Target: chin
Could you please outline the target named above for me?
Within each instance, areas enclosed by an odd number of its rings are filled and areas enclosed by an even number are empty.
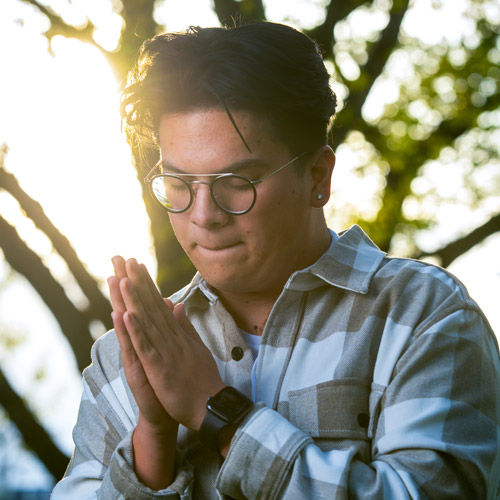
[[[209,272],[205,274],[200,273],[211,287],[222,292],[235,293],[246,292],[250,281],[247,277],[242,275],[241,271],[234,273],[217,273]]]

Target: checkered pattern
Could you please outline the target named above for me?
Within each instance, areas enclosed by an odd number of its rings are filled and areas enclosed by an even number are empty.
[[[118,344],[113,331],[97,341],[93,349],[93,363],[84,373],[84,392],[74,436],[76,448],[65,478],[54,490],[53,500],[84,499],[213,499],[229,497],[237,499],[339,499],[352,498],[425,499],[429,498],[500,499],[500,364],[496,339],[481,311],[454,277],[437,267],[406,259],[386,258],[356,225],[342,235],[312,267],[292,275],[267,320],[251,384],[253,358],[227,311],[199,276],[173,299],[184,302],[190,319],[213,354],[225,383],[245,392],[259,402],[238,429],[224,464],[215,453],[201,447],[196,434],[181,427],[178,443],[178,467],[175,482],[167,489],[155,493],[139,483],[133,472],[131,436],[139,413],[123,374]],[[243,348],[243,359],[231,360],[231,350],[236,346]]]

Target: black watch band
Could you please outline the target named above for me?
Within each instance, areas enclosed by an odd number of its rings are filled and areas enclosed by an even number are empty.
[[[253,406],[252,400],[232,387],[228,386],[219,391],[215,396],[209,398],[207,402],[207,412],[200,429],[200,440],[203,445],[214,450],[218,451],[218,437],[223,428],[232,424],[238,424],[252,410]]]
[[[217,451],[218,449],[218,438],[221,431],[225,427],[229,424],[207,410],[207,412],[200,429],[200,440],[204,446]]]

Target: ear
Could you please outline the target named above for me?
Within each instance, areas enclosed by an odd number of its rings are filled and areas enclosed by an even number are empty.
[[[319,148],[314,154],[310,165],[310,173],[312,181],[311,192],[311,206],[319,208],[323,207],[329,200],[331,192],[331,178],[335,163],[335,154],[330,146],[325,145]]]

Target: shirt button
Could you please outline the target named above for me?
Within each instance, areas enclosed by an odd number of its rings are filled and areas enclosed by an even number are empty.
[[[231,356],[233,360],[238,361],[242,359],[244,354],[242,348],[237,346],[238,347],[234,347],[231,351]]]
[[[358,418],[357,418],[359,426],[363,428],[368,428],[369,426],[369,417],[365,412],[361,412],[358,414]]]

